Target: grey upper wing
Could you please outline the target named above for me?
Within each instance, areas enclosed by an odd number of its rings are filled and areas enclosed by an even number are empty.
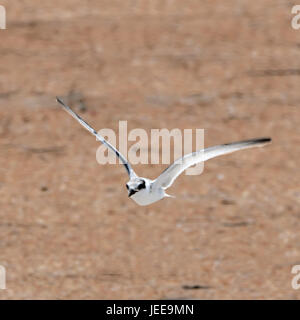
[[[96,139],[100,141],[104,144],[114,152],[115,152],[117,156],[122,162],[125,167],[128,174],[129,174],[130,178],[136,176],[136,174],[127,160],[118,150],[107,141],[99,134],[87,123],[59,98],[57,96],[57,100],[68,113],[73,117],[84,127],[91,133],[95,136],[96,136]]]
[[[228,154],[243,149],[262,146],[271,141],[271,138],[259,138],[237,142],[211,147],[195,152],[188,154],[177,160],[166,169],[162,173],[154,182],[154,187],[161,187],[165,189],[171,186],[174,181],[183,171],[192,166],[200,162],[203,162],[212,158],[222,155]]]

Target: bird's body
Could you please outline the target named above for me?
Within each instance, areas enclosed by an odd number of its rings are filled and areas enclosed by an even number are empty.
[[[218,156],[231,153],[240,150],[255,147],[261,147],[272,140],[269,138],[259,138],[215,146],[201,150],[185,155],[177,160],[162,172],[162,173],[157,179],[153,180],[141,177],[136,174],[127,160],[121,153],[100,135],[72,110],[61,100],[58,97],[57,100],[69,114],[71,114],[73,117],[99,140],[116,153],[125,167],[130,179],[126,185],[128,192],[128,196],[134,200],[138,205],[143,206],[149,205],[158,201],[166,197],[174,197],[167,194],[165,190],[170,187],[178,176],[188,168],[196,164]]]
[[[127,184],[129,190],[137,190],[137,192],[135,192],[131,191],[132,194],[130,196],[136,203],[142,206],[148,205],[153,203],[163,198],[164,197],[164,193],[163,189],[153,189],[153,181],[149,179],[141,177],[137,179],[138,180],[136,185],[136,179],[132,181],[128,181]],[[142,187],[139,191],[138,186],[140,185],[144,186],[143,181],[145,182],[145,187]],[[142,181],[141,185],[140,181]]]

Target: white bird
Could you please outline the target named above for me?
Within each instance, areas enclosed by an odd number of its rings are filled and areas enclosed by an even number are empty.
[[[198,163],[203,162],[212,158],[244,149],[263,146],[271,141],[271,138],[258,138],[211,147],[185,155],[177,160],[162,172],[160,176],[155,180],[151,180],[146,178],[140,177],[136,174],[127,160],[120,152],[99,134],[78,115],[60,99],[57,96],[57,100],[68,113],[73,117],[84,127],[96,137],[96,139],[100,141],[113,151],[114,151],[125,167],[130,178],[126,185],[128,192],[128,197],[132,198],[136,203],[142,206],[148,205],[156,202],[166,197],[174,197],[167,194],[165,190],[170,187],[178,176],[188,168]]]

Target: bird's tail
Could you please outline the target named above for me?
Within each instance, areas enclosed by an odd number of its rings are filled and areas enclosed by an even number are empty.
[[[165,193],[165,197],[177,198],[175,196],[167,194],[168,193]]]

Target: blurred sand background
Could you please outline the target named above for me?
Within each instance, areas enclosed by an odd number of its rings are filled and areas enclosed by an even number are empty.
[[[299,185],[300,131],[299,119],[300,113],[300,32],[291,28],[293,1],[262,1],[130,0],[51,1],[33,0],[15,1],[1,0],[7,11],[7,30],[0,30],[0,262],[7,270],[7,290],[0,290],[0,299],[164,299],[183,298],[206,299],[298,299],[300,292],[291,288],[291,266],[300,263],[300,189]],[[111,128],[117,131],[119,120],[128,120],[128,129],[143,128],[149,132],[153,128],[205,128],[205,146],[262,136],[272,136],[273,144],[265,148],[248,150],[208,161],[201,176],[181,176],[169,191],[177,199],[166,199],[148,207],[139,207],[127,197],[125,186],[127,176],[122,166],[98,165],[95,155],[99,144],[55,103],[55,95],[65,97],[72,107],[97,129]],[[167,165],[139,165],[134,168],[141,176],[155,178]]]

